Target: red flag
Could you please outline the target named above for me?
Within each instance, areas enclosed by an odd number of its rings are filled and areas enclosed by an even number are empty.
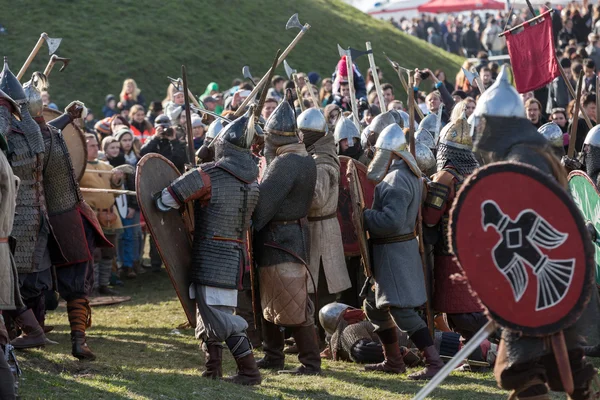
[[[549,15],[538,24],[531,26],[527,23],[524,24],[524,30],[514,35],[509,31],[505,32],[509,54],[514,74],[517,89],[519,93],[523,93],[535,90],[549,83],[560,74],[557,60],[555,54],[555,48],[553,43],[552,24],[552,20]],[[550,10],[541,15],[550,14]]]

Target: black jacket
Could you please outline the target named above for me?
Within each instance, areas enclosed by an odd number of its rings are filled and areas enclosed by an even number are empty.
[[[176,139],[172,140],[155,136],[151,139],[146,141],[146,142],[142,147],[140,151],[140,155],[143,156],[150,153],[157,153],[165,157],[175,165],[180,172],[184,172],[184,166],[187,161],[187,157],[185,144]]]

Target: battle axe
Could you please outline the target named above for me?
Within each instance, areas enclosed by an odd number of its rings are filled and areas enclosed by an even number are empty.
[[[368,54],[373,52],[371,51],[361,51],[354,49],[350,47],[345,51],[338,43],[338,52],[341,57],[346,55],[346,60],[348,75],[348,81],[350,92],[350,96],[352,111],[355,123],[359,131],[361,131],[358,114],[358,108],[354,84],[354,73],[353,64],[355,59],[363,55]]]
[[[59,62],[63,64],[59,70],[59,72],[61,72],[67,67],[71,60],[70,58],[66,58],[60,57],[55,54],[53,54],[50,59],[43,73],[47,77],[48,77],[54,67],[55,64]]]
[[[292,80],[294,83],[296,93],[299,106],[300,106],[301,111],[305,111],[305,108],[301,94],[301,92],[298,81],[297,74],[297,70],[291,68],[289,64],[288,65],[287,60],[283,60],[284,66],[284,68],[288,77],[288,79]]]
[[[253,77],[250,72],[249,66],[244,66],[242,69],[242,73],[244,78],[250,80],[254,86],[256,86],[256,82],[255,82]]]
[[[385,112],[385,101],[376,66],[372,49],[371,42],[366,42],[366,48],[368,53],[368,57],[375,87],[377,95],[379,100],[381,112]]]
[[[171,77],[167,77],[170,81],[172,85],[174,85],[176,88],[184,86],[181,78],[176,79]],[[187,93],[192,103],[198,108],[202,108],[198,101],[194,96],[192,92],[188,88]]]
[[[286,25],[286,29],[298,28],[301,30],[294,39],[288,46],[281,54],[277,62],[277,66],[282,63],[291,51],[297,44],[311,26],[309,24],[301,25],[298,19],[298,14],[294,14],[288,21]],[[241,116],[245,108],[258,92],[266,82],[269,75],[270,71],[267,72],[256,85],[251,93],[241,104],[236,112],[235,116],[237,117]]]
[[[413,71],[409,69],[405,68],[401,66],[396,62],[390,59],[384,52],[384,55],[392,67],[397,73],[398,77],[401,82],[407,93],[408,98],[408,102],[410,105],[410,100],[411,96],[414,100],[414,93],[412,89],[407,82],[405,76],[404,78],[403,72],[406,72],[410,79]],[[418,114],[421,120],[424,118],[423,113],[419,107],[413,107]],[[414,126],[414,122],[415,121],[411,122],[411,126]]]
[[[48,43],[49,55],[53,55],[57,50],[61,43],[62,38],[50,38],[44,31],[40,36],[35,46],[17,75],[17,79],[20,80],[23,76],[33,60],[41,48],[45,40]]]
[[[470,85],[473,86],[477,86],[480,92],[480,94],[483,94],[485,90],[485,87],[478,73],[475,68],[471,68],[471,71],[466,70],[463,66],[461,68]]]

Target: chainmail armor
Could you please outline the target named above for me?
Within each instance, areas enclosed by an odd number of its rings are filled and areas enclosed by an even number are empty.
[[[586,172],[593,182],[597,183],[598,176],[600,172],[600,147],[592,146],[594,145],[589,145],[587,150],[585,154],[585,162]]]
[[[193,199],[197,192],[205,186],[200,172],[198,169],[194,169],[189,171],[178,178],[170,185],[170,192],[174,194],[180,204],[182,204]]]
[[[452,165],[461,175],[467,176],[473,173],[474,170],[479,167],[479,165],[472,151],[453,147],[440,142],[438,145],[436,158],[437,162],[437,170],[441,171],[449,161]]]
[[[195,205],[195,227],[192,261],[192,280],[196,283],[203,285],[232,289],[236,289],[240,280],[242,269],[249,261],[244,256],[246,250],[245,233],[250,225],[250,219],[259,198],[259,191],[257,182],[258,170],[252,183],[245,183],[214,163],[207,163],[200,167],[203,172],[209,175],[211,182],[211,194],[210,203],[206,206]]]

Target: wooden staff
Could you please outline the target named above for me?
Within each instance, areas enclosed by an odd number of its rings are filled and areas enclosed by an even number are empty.
[[[570,395],[574,392],[574,383],[565,339],[563,331],[561,331],[551,336],[551,343],[558,368],[561,381],[565,392]]]
[[[83,187],[79,190],[84,193],[95,193],[112,194],[116,194],[120,195],[122,194],[135,196],[137,192],[133,191],[116,189],[112,189],[90,188],[83,188]]]
[[[305,108],[300,88],[298,82],[298,78],[297,73],[293,73],[292,75],[292,79],[294,83],[295,89],[297,95],[297,99],[301,110],[302,112],[305,111]]]
[[[569,143],[568,150],[567,154],[569,158],[573,158],[575,150],[575,145],[577,134],[578,122],[580,106],[581,95],[582,85],[584,73],[582,71],[579,76],[577,87],[577,91],[575,99],[575,104],[573,113],[573,117],[570,135],[569,138]]]
[[[351,53],[349,50],[346,53],[346,59],[348,75],[348,83],[350,92],[350,96],[352,111],[354,122],[360,133],[361,129],[358,114],[358,105],[356,100],[356,96],[354,84],[353,69],[353,63]]]
[[[407,90],[409,111],[409,145],[410,153],[416,158],[415,138],[414,129],[415,115],[414,117],[415,109],[415,102],[413,86],[413,77],[411,73],[413,71],[409,71],[408,76],[409,74],[408,86]]]
[[[385,101],[382,90],[378,75],[373,53],[372,50],[371,42],[366,42],[366,48],[368,52],[369,50],[368,56],[370,67],[372,72],[373,80],[380,105],[380,108],[382,113],[386,111]]]

